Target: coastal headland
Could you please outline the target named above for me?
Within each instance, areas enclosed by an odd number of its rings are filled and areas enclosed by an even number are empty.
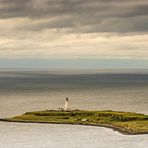
[[[100,126],[110,128],[119,132],[123,134],[127,134],[131,135],[138,134],[148,134],[148,115],[146,115],[138,113],[127,112],[115,111],[108,110],[104,111],[97,111],[77,110],[65,111],[53,110],[44,110],[46,111],[42,111],[26,112],[25,114],[18,116],[10,118],[0,119],[0,121],[9,122],[31,123],[38,123],[57,124],[66,124],[81,125],[96,126]]]

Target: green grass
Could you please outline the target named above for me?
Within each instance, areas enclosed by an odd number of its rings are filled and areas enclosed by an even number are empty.
[[[148,115],[141,114],[128,112],[107,111],[87,111],[79,110],[75,111],[75,110],[69,112],[53,110],[46,110],[44,111],[28,112],[20,116],[15,117],[7,119],[6,120],[19,122],[34,122],[53,123],[63,123],[76,124],[95,125],[109,127],[117,130],[120,132],[127,134],[141,134],[148,133]]]

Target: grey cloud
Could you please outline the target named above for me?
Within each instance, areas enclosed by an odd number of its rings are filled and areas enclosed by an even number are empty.
[[[52,29],[57,28],[55,29],[68,28],[74,28],[75,26],[73,21],[72,18],[62,17],[56,17],[51,20],[47,18],[42,20],[42,19],[38,21],[37,21],[35,24],[33,20],[30,24],[26,25],[25,23],[22,27],[22,24],[19,28],[18,26],[17,29],[24,30],[28,29],[26,30],[39,31],[44,29],[48,29],[48,28]]]
[[[68,31],[75,32],[85,33],[98,32],[148,32],[148,0],[126,0],[122,1],[116,0],[70,0],[23,0],[0,0],[0,20],[4,19],[22,17],[20,18],[26,17],[30,18],[32,22],[26,25],[21,26],[17,29],[36,30],[50,29],[54,28],[56,29],[67,28],[71,29]],[[33,22],[40,20],[40,22],[34,24]],[[58,19],[52,19],[56,17]],[[47,21],[43,20],[47,19]]]

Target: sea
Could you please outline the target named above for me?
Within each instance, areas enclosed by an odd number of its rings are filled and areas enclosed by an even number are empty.
[[[64,69],[0,69],[0,118],[12,117],[30,111],[34,111],[50,109],[57,109],[64,106],[65,98],[68,97],[70,102],[69,106],[71,109],[94,110],[105,110],[124,111],[148,114],[148,70],[140,69],[139,70],[133,69],[132,70],[128,69],[89,69],[85,70],[79,69],[74,69],[70,70]],[[148,148],[148,135],[123,135],[111,129],[100,127],[81,126],[75,125],[38,124],[12,123],[0,122],[0,148],[132,148]]]

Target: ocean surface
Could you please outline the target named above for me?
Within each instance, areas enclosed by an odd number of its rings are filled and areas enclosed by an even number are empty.
[[[47,109],[56,109],[60,107],[63,107],[66,97],[69,97],[70,103],[70,107],[74,109],[101,110],[110,110],[138,112],[148,114],[148,70],[97,70],[78,71],[50,70],[12,70],[0,69],[0,118],[15,116],[29,111]],[[51,148],[132,148],[148,148],[148,135],[131,136],[123,135],[110,129],[99,127],[74,126],[70,125],[51,125],[8,123],[0,122],[0,148]]]

